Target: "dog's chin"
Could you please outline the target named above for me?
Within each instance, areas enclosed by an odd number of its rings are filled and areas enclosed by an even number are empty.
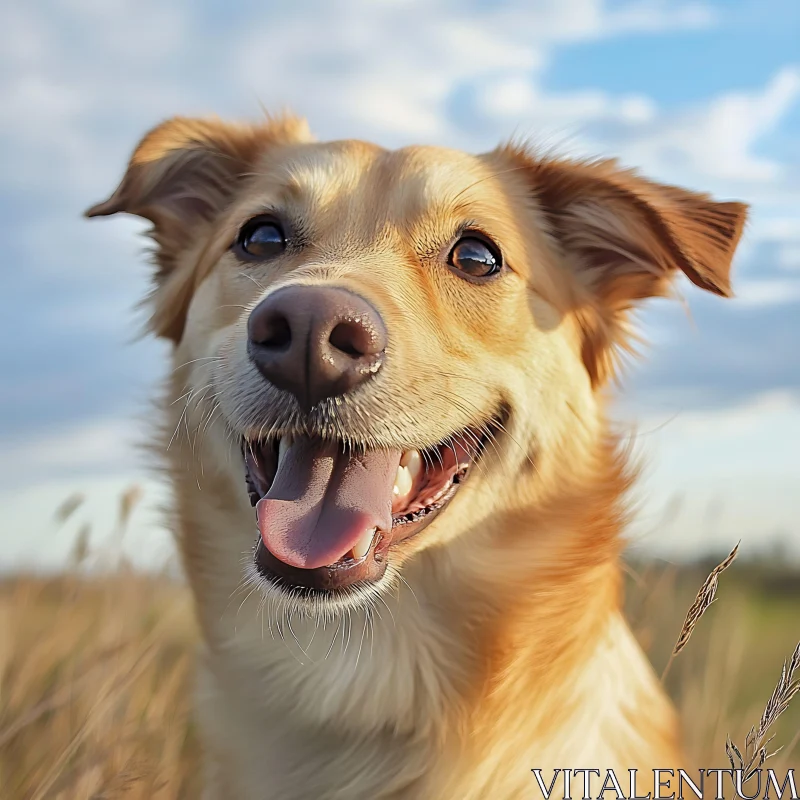
[[[374,594],[386,585],[412,546],[411,540],[443,514],[467,481],[491,440],[495,440],[503,426],[500,412],[485,422],[468,427],[425,449],[371,449],[356,441],[321,438],[300,431],[264,439],[241,439],[248,493],[255,512],[258,532],[249,571],[264,587],[285,595],[303,606],[335,605]]]

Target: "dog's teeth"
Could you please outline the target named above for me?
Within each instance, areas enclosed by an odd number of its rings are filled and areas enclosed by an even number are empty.
[[[403,498],[407,496],[411,490],[413,484],[413,480],[410,472],[408,468],[404,466],[399,466],[397,471],[393,488],[393,494],[398,498]]]
[[[400,465],[407,468],[413,481],[419,476],[423,469],[423,465],[421,456],[418,450],[409,450],[404,453],[400,461]]]
[[[366,555],[370,548],[374,537],[375,529],[371,529],[363,535],[352,549],[352,556],[354,560],[358,561]]]
[[[278,457],[279,461],[281,460],[286,451],[292,443],[292,439],[291,435],[287,434],[279,440]]]

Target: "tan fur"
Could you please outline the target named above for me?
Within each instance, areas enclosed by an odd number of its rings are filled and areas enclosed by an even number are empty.
[[[630,346],[629,311],[644,297],[663,294],[677,269],[710,292],[730,294],[729,264],[744,222],[745,207],[650,182],[609,162],[584,163],[540,158],[521,147],[507,146],[480,157],[424,146],[389,152],[363,142],[312,143],[304,124],[287,118],[254,126],[233,126],[214,120],[169,120],[141,142],[118,191],[89,214],[136,213],[153,221],[158,268],[151,302],[153,331],[174,341],[173,374],[166,388],[161,446],[175,493],[174,525],[204,637],[196,706],[207,749],[207,798],[402,798],[456,800],[537,797],[531,768],[676,768],[682,764],[674,713],[620,613],[620,534],[625,522],[624,495],[633,475],[604,415],[602,387],[615,370],[615,354]],[[315,432],[378,447],[427,447],[506,408],[507,423],[448,508],[426,530],[395,548],[387,576],[371,595],[311,613],[247,577],[256,523],[246,495],[239,437],[279,430],[278,395],[256,374],[245,354],[247,314],[269,291],[292,282],[334,284],[357,290],[381,312],[391,344],[379,380],[344,399],[333,415],[313,423]],[[241,264],[228,249],[242,223],[265,209],[279,210],[303,227],[303,247],[274,264]],[[468,222],[497,241],[511,270],[500,280],[478,287],[454,275],[444,263],[457,231]]]

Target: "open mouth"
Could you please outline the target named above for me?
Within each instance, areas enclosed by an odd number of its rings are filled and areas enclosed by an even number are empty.
[[[256,512],[259,535],[254,552],[255,566],[264,578],[302,594],[327,593],[377,581],[383,576],[391,549],[420,531],[452,500],[494,433],[495,425],[468,429],[427,450],[366,450],[345,445],[341,442],[302,435],[286,435],[275,439],[242,441],[248,492]]]

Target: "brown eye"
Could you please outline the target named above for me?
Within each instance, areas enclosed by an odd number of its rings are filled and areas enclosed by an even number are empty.
[[[240,231],[236,243],[237,248],[244,253],[256,259],[264,260],[279,256],[286,248],[286,238],[281,228],[274,220],[262,218],[256,218],[245,224]]]
[[[449,262],[452,267],[467,276],[473,278],[487,278],[498,273],[502,267],[502,260],[499,252],[483,239],[472,236],[465,236],[456,243],[449,256]]]

